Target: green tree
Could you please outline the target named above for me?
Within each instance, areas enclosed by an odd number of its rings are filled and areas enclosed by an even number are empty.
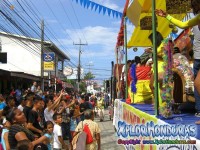
[[[96,77],[90,72],[89,72],[85,74],[84,78],[85,80],[94,79]]]
[[[76,85],[76,80],[72,79],[65,79],[64,81],[71,84],[75,87]]]
[[[86,93],[87,91],[87,86],[85,81],[83,81],[85,80],[90,80],[95,78],[95,77],[91,72],[87,72],[89,73],[86,73],[83,80],[82,79],[79,85],[80,91],[80,92],[84,93],[82,92]],[[64,81],[71,84],[75,87],[77,87],[77,80],[75,79],[65,79]]]
[[[81,81],[79,85],[80,91],[82,93],[86,93],[86,87],[87,89],[86,84],[84,81]],[[64,81],[71,84],[76,88],[77,88],[77,80],[75,79],[65,79]]]
[[[81,92],[84,93],[88,92],[87,91],[87,87],[85,82],[80,82],[80,83],[79,87]]]

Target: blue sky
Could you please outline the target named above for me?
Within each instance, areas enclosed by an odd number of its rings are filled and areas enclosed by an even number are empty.
[[[18,0],[18,4],[16,0],[7,0],[9,5],[14,6],[14,10],[21,16],[27,19],[27,20],[34,28],[40,32],[37,28],[35,22],[39,27],[40,25],[40,20],[44,18],[45,28],[45,33],[48,37],[51,40],[62,50],[69,56],[72,61],[67,64],[73,67],[78,64],[78,54],[79,46],[72,45],[79,42],[81,38],[82,43],[87,43],[87,46],[82,46],[81,63],[82,68],[84,69],[84,73],[86,73],[90,70],[95,75],[96,79],[106,79],[110,78],[111,72],[107,70],[111,70],[111,61],[115,61],[115,53],[114,51],[117,39],[117,35],[119,31],[121,19],[119,18],[113,18],[112,16],[104,15],[93,10],[85,8],[78,3],[74,0],[28,0]],[[92,1],[112,9],[122,12],[125,4],[125,0],[92,0]],[[143,52],[134,53],[131,49],[128,52],[128,59],[133,59],[135,55],[139,55]],[[131,23],[128,23],[128,40],[134,28]],[[6,6],[6,4],[1,5],[0,5],[3,11]],[[29,18],[26,13],[28,13],[31,18],[36,21],[34,22]],[[15,16],[11,14],[12,19],[16,18]],[[37,14],[38,15],[34,15],[33,11]],[[5,0],[2,0],[3,4]],[[21,8],[19,4],[22,6]]]

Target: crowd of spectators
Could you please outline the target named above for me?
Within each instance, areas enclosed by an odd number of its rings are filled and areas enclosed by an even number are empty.
[[[6,95],[0,95],[0,122],[2,131],[1,132],[1,145],[4,150],[12,150],[16,149],[20,150],[25,149],[36,149],[39,147],[43,149],[51,150],[72,149],[72,145],[71,142],[73,138],[79,130],[81,122],[88,125],[93,137],[93,142],[87,145],[86,149],[90,150],[95,149],[100,149],[100,129],[98,124],[94,120],[94,108],[97,102],[97,98],[93,95],[89,94],[76,94],[75,92],[67,93],[63,90],[57,93],[53,92],[43,92],[36,82],[33,82],[33,85],[28,89],[23,92],[19,89],[12,89],[10,93]],[[106,106],[107,104],[107,98],[106,100]]]

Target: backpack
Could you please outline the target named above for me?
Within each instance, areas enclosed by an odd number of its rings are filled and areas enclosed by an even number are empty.
[[[93,138],[90,130],[87,123],[86,125],[85,123],[83,130],[86,134],[86,144],[89,144],[93,142]]]
[[[87,124],[83,125],[83,120],[82,122],[82,129],[77,133],[79,134],[77,134],[73,137],[72,142],[73,150],[85,150],[86,146],[86,144],[89,144],[93,142],[93,138],[90,130]]]
[[[85,150],[86,148],[86,141],[87,135],[83,130],[83,129],[79,131],[78,134],[75,135],[72,140],[72,144],[73,150]]]

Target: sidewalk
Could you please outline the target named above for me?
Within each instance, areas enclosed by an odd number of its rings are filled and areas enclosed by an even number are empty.
[[[102,122],[99,121],[99,118],[95,118],[95,120],[99,125],[101,129],[101,150],[124,150],[124,147],[119,145],[117,145],[117,136],[114,130],[114,126],[112,125],[112,121],[110,121],[108,113],[108,110],[105,110],[105,114],[104,121]]]

